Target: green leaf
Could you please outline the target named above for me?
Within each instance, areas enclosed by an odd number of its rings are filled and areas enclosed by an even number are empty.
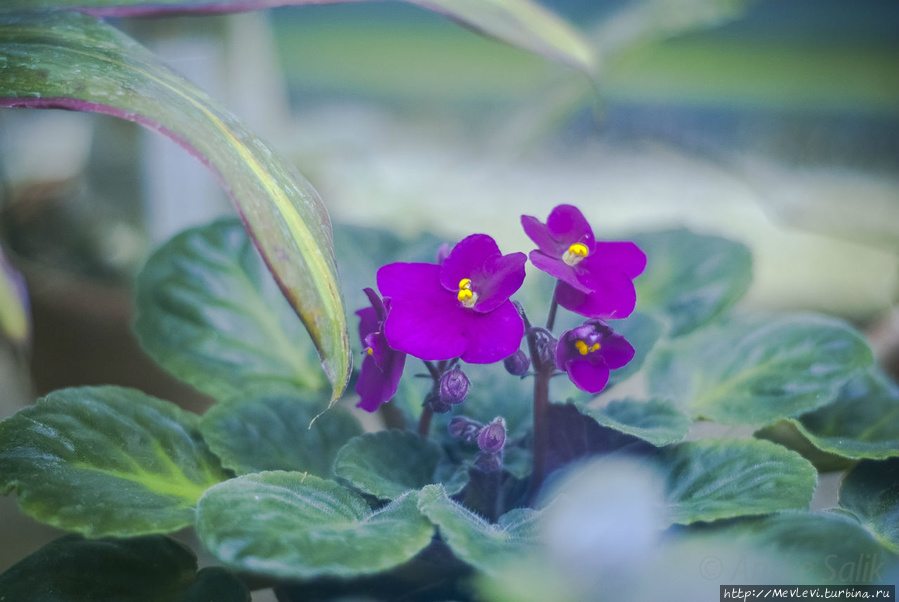
[[[662,446],[681,441],[688,433],[692,424],[689,418],[670,401],[657,399],[642,401],[627,399],[612,401],[600,409],[580,408],[600,424],[642,439],[656,446]]]
[[[176,406],[134,390],[110,386],[66,389],[52,393],[0,424],[0,492],[17,491],[19,507],[27,514],[44,523],[90,536],[127,536],[170,532],[194,524],[196,502],[207,488],[228,477],[201,438],[198,428],[199,417],[181,410]]]
[[[441,485],[428,485],[419,494],[419,508],[440,530],[440,534],[458,558],[485,572],[489,573],[506,561],[535,548],[538,544],[538,526],[540,513],[531,509],[520,509],[511,511],[500,517],[497,523],[492,524],[450,499]]]
[[[655,353],[648,371],[649,389],[654,396],[675,399],[693,417],[701,417],[728,425],[743,424],[763,426],[784,418],[796,416],[831,403],[845,383],[872,364],[873,355],[862,335],[842,321],[818,315],[795,315],[761,321],[735,321],[671,343]]]
[[[4,74],[0,81],[0,106],[55,108],[105,113],[133,121],[170,136],[212,169],[223,184],[284,295],[301,318],[321,356],[324,369],[333,387],[333,399],[339,398],[351,373],[351,360],[343,306],[332,248],[332,235],[328,215],[316,191],[289,163],[279,158],[232,115],[217,106],[207,95],[166,68],[154,55],[128,37],[98,19],[72,11],[47,11],[0,15],[0,62]],[[16,2],[19,8],[39,8],[36,1]]]
[[[593,49],[576,30],[558,16],[530,0],[405,0],[410,3],[446,16],[470,28],[505,42],[588,71],[594,67]],[[167,14],[182,12],[193,14],[207,12],[213,14],[269,8],[273,6],[319,4],[321,0],[175,0],[4,0],[0,12],[32,9],[61,8],[76,9],[99,16],[125,16],[162,13]]]
[[[773,561],[780,560],[782,564],[771,563],[767,568],[769,572],[793,583],[804,580],[809,583],[829,583],[842,584],[860,581],[871,583],[884,582],[876,577],[890,578],[890,571],[897,570],[897,557],[887,551],[851,518],[835,513],[812,513],[784,512],[773,516],[750,520],[722,530],[721,534],[728,545],[747,543],[757,548],[771,552]],[[878,575],[873,572],[878,565],[883,569]]]
[[[326,478],[331,476],[332,465],[339,449],[350,439],[362,433],[361,425],[351,414],[340,408],[335,408],[317,418],[319,411],[312,400],[290,396],[265,396],[215,405],[206,412],[200,423],[200,430],[209,447],[221,460],[223,465],[239,474],[276,470],[303,472]]]
[[[752,277],[752,256],[747,246],[722,238],[695,234],[685,229],[637,235],[632,238],[648,256],[647,270],[635,281],[639,309],[654,311],[667,318],[670,336],[686,334],[711,322],[735,304],[748,290]]]
[[[455,493],[466,483],[446,458],[438,443],[432,438],[424,437],[412,432],[392,429],[373,433],[366,433],[349,441],[338,453],[334,465],[335,476],[346,481],[366,493],[382,499],[394,499],[405,493],[443,480],[452,481],[452,485],[448,484]]]
[[[718,522],[713,525],[698,525],[681,532],[681,537],[660,551],[658,564],[644,568],[658,578],[662,587],[646,591],[646,599],[657,599],[671,591],[671,583],[694,586],[686,591],[682,587],[676,591],[694,595],[689,599],[700,599],[712,584],[717,592],[718,583],[745,584],[811,584],[830,587],[835,588],[845,584],[890,583],[898,574],[897,557],[884,548],[852,518],[839,513],[786,511],[769,516]]]
[[[802,415],[792,420],[800,432],[818,449],[849,458],[858,459],[882,459],[899,456],[899,387],[880,372],[872,370],[854,379],[842,388],[835,402],[817,410]]]
[[[847,458],[823,451],[811,443],[807,437],[798,429],[792,420],[782,420],[753,432],[753,437],[774,442],[798,453],[811,462],[820,473],[845,471],[855,465],[855,461]]]
[[[292,309],[284,298],[238,220],[228,218],[180,233],[161,247],[151,256],[137,278],[135,330],[144,349],[161,365],[180,379],[220,400],[247,396],[248,392],[279,385],[288,389],[319,390],[326,384],[318,365],[315,349]]]
[[[418,511],[416,494],[409,494],[374,512],[360,495],[334,482],[299,473],[267,472],[238,477],[210,489],[199,502],[197,532],[203,545],[224,564],[239,570],[283,579],[302,579],[321,576],[350,577],[382,571],[407,561],[431,542],[434,526]]]
[[[658,463],[665,475],[667,496],[671,521],[682,524],[751,515],[761,515],[781,510],[807,508],[816,487],[817,474],[813,466],[798,454],[768,441],[754,440],[704,440],[679,443],[661,450]]]
[[[899,457],[881,461],[865,460],[861,462],[844,477],[839,493],[839,502],[841,507],[849,511],[884,545],[894,552],[899,553]]]
[[[47,545],[18,563],[0,576],[0,600],[20,602],[81,602],[89,600],[125,602],[197,602],[213,600],[217,602],[250,602],[250,595],[240,580],[220,568],[206,568],[197,573],[197,561],[192,551],[182,544],[163,536],[148,536],[130,539],[86,539],[70,534]]]

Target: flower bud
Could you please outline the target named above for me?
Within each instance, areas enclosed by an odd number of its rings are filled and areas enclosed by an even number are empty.
[[[455,404],[462,403],[466,397],[470,386],[470,379],[457,367],[452,370],[443,373],[440,379],[439,395],[442,402],[446,404]]]
[[[474,442],[484,427],[481,423],[464,416],[457,416],[452,419],[448,426],[450,435],[467,443]]]
[[[523,351],[519,349],[515,353],[504,359],[503,363],[506,370],[511,374],[517,376],[524,376],[527,372],[530,366],[530,358]]]
[[[534,328],[529,336],[533,337],[534,345],[536,351],[535,366],[535,370],[541,370],[550,369],[555,366],[554,359],[558,342],[549,331],[539,328]]]
[[[481,451],[489,453],[493,453],[500,452],[503,448],[505,443],[506,435],[505,420],[501,417],[497,417],[480,431],[477,439],[478,445]]]

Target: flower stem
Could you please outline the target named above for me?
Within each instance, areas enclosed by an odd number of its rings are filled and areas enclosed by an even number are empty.
[[[429,432],[433,415],[433,411],[430,406],[426,403],[423,407],[418,426],[418,432],[421,436],[425,437],[429,436]]]
[[[556,300],[555,295],[553,295],[553,299],[551,305],[547,319],[545,330],[552,331],[553,329],[558,307],[558,304]]]
[[[551,358],[546,356],[545,350],[541,353],[541,346],[538,342],[538,337],[551,337],[548,331],[537,328],[529,328],[527,332],[528,345],[534,372],[534,396],[533,457],[533,469],[530,485],[532,499],[539,490],[546,475],[546,458],[548,447],[548,431],[547,417],[549,406],[549,381],[555,370],[555,365]]]
[[[533,440],[533,468],[530,485],[532,499],[539,490],[546,475],[546,466],[548,446],[548,431],[547,416],[549,408],[549,381],[554,371],[553,367],[541,367],[535,371],[534,390],[534,417]]]
[[[446,366],[446,361],[440,361],[436,367],[433,362],[422,360],[427,368],[433,383],[431,391],[425,398],[418,426],[418,433],[425,438],[429,435],[430,427],[434,412],[431,406],[428,402],[430,396],[439,390],[440,377]]]

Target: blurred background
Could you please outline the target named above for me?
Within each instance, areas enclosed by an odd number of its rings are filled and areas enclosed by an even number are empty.
[[[291,159],[320,192],[335,222],[390,227],[408,236],[427,229],[453,242],[475,231],[494,235],[504,252],[531,249],[518,224],[521,213],[544,218],[557,203],[578,204],[601,237],[620,238],[632,232],[682,226],[743,241],[754,250],[756,280],[745,303],[752,308],[821,310],[848,319],[866,331],[884,363],[895,362],[899,323],[895,310],[899,261],[899,5],[891,0],[542,0],[542,4],[564,16],[596,46],[600,68],[595,83],[573,69],[484,38],[428,11],[395,2],[289,7],[233,16],[116,21],[116,25],[161,55],[166,62],[242,119],[275,149]],[[68,385],[115,383],[136,386],[200,412],[209,400],[171,380],[142,356],[130,334],[130,283],[149,252],[173,233],[232,211],[226,196],[201,164],[169,140],[133,124],[105,116],[11,109],[0,111],[0,240],[8,260],[27,281],[34,336],[23,345],[0,339],[0,419],[44,393]],[[13,550],[0,545],[0,572],[55,534],[21,519],[7,497],[0,500],[0,530],[4,540],[28,542]]]

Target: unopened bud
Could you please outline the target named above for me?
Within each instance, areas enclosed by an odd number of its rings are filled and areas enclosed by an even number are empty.
[[[504,359],[504,368],[511,374],[517,376],[524,376],[527,372],[530,366],[530,358],[520,349],[513,354]]]
[[[439,397],[441,401],[447,404],[455,404],[462,403],[466,397],[470,386],[470,380],[458,367],[443,373],[440,379]]]
[[[555,366],[554,360],[558,342],[548,330],[534,328],[530,336],[534,337],[534,344],[537,356],[535,359],[535,369],[549,369]]]
[[[476,441],[480,432],[485,427],[481,423],[464,416],[457,416],[450,421],[448,428],[450,435],[463,441],[469,443]]]
[[[477,438],[478,445],[481,451],[491,453],[500,452],[504,447],[506,436],[505,420],[501,417],[497,417],[482,429]]]

